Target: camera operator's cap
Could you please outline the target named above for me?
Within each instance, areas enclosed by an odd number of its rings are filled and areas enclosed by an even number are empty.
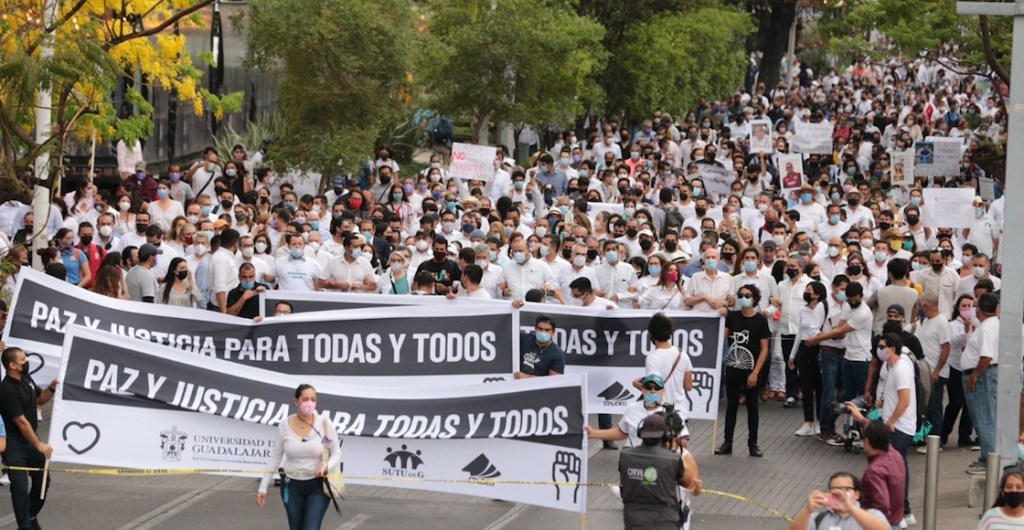
[[[138,171],[145,171],[146,169],[146,165],[144,161],[138,161],[135,165],[135,170]]]
[[[656,374],[650,374],[643,378],[641,382],[642,386],[643,386],[649,383],[653,383],[660,389],[664,388],[664,381],[660,375]]]
[[[142,261],[148,260],[151,256],[161,254],[163,253],[162,249],[155,246],[147,243],[142,245],[138,250],[139,258]]]
[[[896,313],[904,317],[907,315],[903,306],[899,304],[893,304],[887,307],[886,313],[892,312]]]
[[[639,430],[639,435],[641,439],[662,438],[666,434],[667,428],[665,417],[660,414],[651,414],[644,419]]]

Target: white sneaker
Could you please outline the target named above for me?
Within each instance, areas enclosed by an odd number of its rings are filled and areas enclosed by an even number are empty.
[[[917,525],[916,517],[912,514],[907,514],[902,521],[901,526],[905,527]]]
[[[809,425],[805,424],[795,432],[795,436],[803,437],[816,436],[815,429]]]
[[[6,486],[10,485],[10,480],[7,474],[0,474],[0,485]]]
[[[920,454],[927,454],[927,446],[920,446],[916,448],[916,452]],[[939,446],[939,452],[943,452],[943,447]]]
[[[817,436],[821,434],[821,431],[820,424],[815,424],[813,430],[814,431],[812,435]]]

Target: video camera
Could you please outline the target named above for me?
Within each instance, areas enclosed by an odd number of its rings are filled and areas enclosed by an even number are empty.
[[[657,414],[664,416],[666,423],[666,431],[665,440],[669,445],[668,449],[675,450],[678,448],[678,441],[679,437],[686,425],[686,423],[676,409],[674,404],[665,404],[662,411]]]

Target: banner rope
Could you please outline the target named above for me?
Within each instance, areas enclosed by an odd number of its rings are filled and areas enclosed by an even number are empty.
[[[614,483],[532,480],[462,479],[434,479],[410,477],[365,477],[341,474],[342,479],[354,480],[364,482],[391,482],[414,483],[502,485],[574,487],[579,486],[606,488],[620,487],[620,484]],[[168,476],[206,474],[228,474],[233,475],[276,476],[278,472],[260,470],[216,469],[173,468],[157,469],[99,468],[67,468],[49,467],[50,472],[73,474],[115,476],[154,476],[159,475]],[[719,496],[753,505],[766,511],[774,517],[790,521],[794,520],[781,512],[753,499],[733,493],[710,489],[702,489],[700,493]],[[35,472],[44,471],[42,467],[0,466],[2,471]],[[313,476],[312,474],[290,473],[290,476]],[[337,475],[327,475],[333,477]]]

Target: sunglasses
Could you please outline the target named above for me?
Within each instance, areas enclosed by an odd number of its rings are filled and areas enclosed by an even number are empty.
[[[661,387],[658,387],[652,384],[648,385],[644,385],[643,389],[649,391],[656,391],[661,389]]]

